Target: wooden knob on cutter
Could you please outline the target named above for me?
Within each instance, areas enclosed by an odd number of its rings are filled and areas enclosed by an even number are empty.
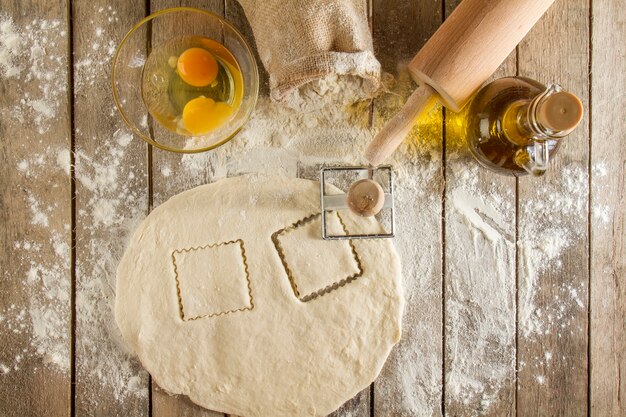
[[[561,132],[569,132],[578,126],[583,116],[583,106],[579,98],[575,95],[568,92],[563,91],[552,94],[544,100],[546,101],[540,103],[537,110],[537,120],[544,126],[554,131]]]
[[[353,183],[350,187],[347,194],[347,204],[351,211],[360,216],[365,217],[370,217],[379,213],[384,205],[385,197],[383,189],[376,181],[368,179],[363,179]]]

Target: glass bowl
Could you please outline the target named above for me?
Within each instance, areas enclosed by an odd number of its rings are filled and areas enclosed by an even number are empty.
[[[193,8],[178,7],[162,10],[150,15],[138,22],[124,37],[115,54],[112,67],[112,87],[115,103],[123,120],[140,138],[161,149],[179,153],[196,153],[211,150],[227,142],[234,137],[251,116],[257,100],[259,84],[258,69],[250,48],[236,28],[220,17],[207,11]],[[142,79],[144,66],[151,50],[175,38],[188,36],[202,36],[216,41],[224,45],[232,54],[239,65],[243,79],[243,93],[241,103],[227,122],[222,126],[204,135],[190,137],[165,128],[150,115],[142,96]]]

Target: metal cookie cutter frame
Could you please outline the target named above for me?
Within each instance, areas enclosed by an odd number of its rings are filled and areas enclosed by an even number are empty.
[[[395,234],[394,204],[393,197],[394,190],[393,185],[393,172],[391,166],[387,165],[374,168],[366,166],[340,167],[325,167],[320,170],[320,191],[321,211],[322,239],[327,240],[358,239],[394,238]],[[330,211],[349,208],[346,199],[346,194],[338,194],[332,195],[326,194],[326,174],[332,171],[359,171],[359,179],[373,179],[375,171],[386,171],[388,175],[388,192],[384,193],[385,199],[383,209],[390,209],[390,231],[387,233],[369,234],[363,234],[329,235],[326,226],[326,213]]]

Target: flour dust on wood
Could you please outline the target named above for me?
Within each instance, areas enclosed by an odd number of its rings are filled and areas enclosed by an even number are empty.
[[[44,20],[36,18],[21,26],[16,25],[12,17],[0,12],[0,75],[5,97],[16,97],[12,102],[5,100],[0,110],[3,141],[10,142],[16,155],[25,155],[24,159],[18,156],[15,168],[16,188],[12,198],[23,199],[21,206],[26,208],[25,216],[31,220],[27,230],[21,230],[17,239],[6,242],[25,273],[23,277],[8,276],[12,272],[5,269],[1,272],[5,278],[22,282],[26,299],[23,303],[0,306],[0,339],[27,340],[25,343],[12,352],[0,351],[0,376],[14,372],[22,372],[22,364],[30,357],[41,357],[41,366],[51,366],[63,373],[69,373],[69,332],[68,327],[70,287],[67,272],[69,268],[69,219],[58,221],[64,218],[66,203],[52,204],[48,200],[40,199],[35,189],[42,190],[41,183],[46,182],[50,167],[56,166],[55,159],[59,149],[59,140],[49,141],[46,135],[63,125],[64,120],[56,118],[66,100],[66,57],[47,53],[68,41],[60,20]],[[18,219],[23,213],[9,213]],[[46,186],[56,188],[60,185],[52,183]],[[20,138],[11,134],[20,131]],[[30,364],[29,369],[38,370]]]
[[[30,184],[47,183],[51,173],[59,173],[69,179],[70,169],[70,154],[67,149],[48,145],[48,136],[58,119],[67,94],[66,57],[49,53],[50,48],[67,43],[67,36],[60,21],[35,19],[24,26],[17,26],[11,17],[0,14],[0,76],[3,80],[25,86],[23,97],[2,110],[2,122],[9,133],[13,127],[32,123],[32,135],[25,138],[4,137],[3,140],[20,140],[26,146],[35,141],[43,151],[29,154],[13,168],[22,179],[25,204],[30,212],[30,227],[34,230],[48,228],[50,220],[58,210],[57,205],[45,206]],[[17,352],[0,352],[0,375],[21,371],[20,365],[26,357],[40,358],[42,365],[69,374],[70,369],[68,310],[70,293],[68,272],[70,255],[69,243],[70,225],[65,223],[64,233],[54,233],[49,240],[20,239],[11,244],[28,271],[23,279],[28,299],[21,305],[14,304],[0,308],[0,337],[10,337],[13,333],[30,335],[30,342]],[[114,273],[122,248],[112,247],[107,243],[93,239],[88,246],[88,262],[77,265],[77,273],[90,278],[81,282],[76,304],[84,333],[77,348],[83,352],[85,373],[116,390],[113,395],[120,400],[129,395],[147,397],[148,391],[141,381],[145,379],[145,371],[138,369],[120,342],[119,331],[113,322]],[[132,178],[121,178],[120,172],[132,135],[126,130],[91,138],[104,144],[96,160],[80,152],[74,155],[76,180],[91,192],[94,198],[80,203],[77,220],[91,225],[92,230],[106,229],[122,241],[134,228],[133,217],[139,221],[147,203],[147,196],[131,192],[128,183]],[[92,52],[84,59],[76,63],[75,89],[78,93],[99,78],[107,78],[116,43],[102,28],[93,28],[97,42],[92,45]],[[102,6],[99,11],[111,22],[117,21],[116,11]],[[40,254],[52,245],[54,257],[44,257]],[[105,111],[115,115],[116,110],[112,102]],[[119,215],[121,206],[130,216]],[[102,328],[107,331],[103,339]]]

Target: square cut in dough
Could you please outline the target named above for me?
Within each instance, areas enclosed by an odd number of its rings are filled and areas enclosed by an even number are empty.
[[[305,219],[274,234],[274,241],[296,297],[305,302],[339,288],[360,276],[362,272],[358,256],[351,242],[347,240],[323,240],[321,236],[321,216],[317,215],[310,218]],[[335,235],[341,235],[346,233],[336,212],[327,213],[326,223],[328,231]]]
[[[179,292],[179,305],[181,317],[184,321],[253,309],[253,305],[244,255],[243,241],[237,241],[204,246],[198,248],[178,249],[173,252],[173,262],[176,275],[176,282]]]

